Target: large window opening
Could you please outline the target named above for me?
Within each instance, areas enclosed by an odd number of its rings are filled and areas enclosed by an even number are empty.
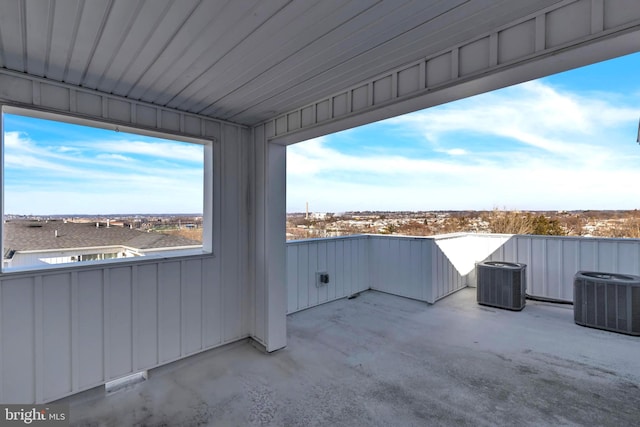
[[[289,240],[332,237],[363,233],[426,236],[458,232],[534,234],[597,237],[640,238],[639,179],[640,150],[637,144],[640,84],[636,71],[640,65],[640,52],[615,59],[464,99],[292,145],[287,148],[287,236]]]
[[[75,265],[90,262],[111,262],[138,257],[173,256],[211,252],[210,232],[209,191],[211,187],[211,142],[174,136],[24,109],[4,106],[2,110],[2,233],[3,271],[37,268],[55,265]]]

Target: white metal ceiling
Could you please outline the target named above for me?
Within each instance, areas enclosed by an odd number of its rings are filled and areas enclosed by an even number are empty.
[[[255,124],[357,83],[394,67],[431,55],[554,4],[561,0],[351,0],[179,0],[40,0],[1,0],[0,5],[0,67],[168,107],[245,124]]]

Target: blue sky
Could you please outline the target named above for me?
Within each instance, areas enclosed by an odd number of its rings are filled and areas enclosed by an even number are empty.
[[[356,210],[489,210],[495,208],[531,210],[640,209],[640,147],[636,142],[640,112],[640,57],[639,53],[421,111],[289,146],[287,153],[287,212],[303,212],[308,200],[310,211],[337,212]]]
[[[346,131],[290,146],[287,152],[287,212],[303,212],[307,201],[312,211],[341,212],[351,210],[454,210],[503,208],[528,210],[631,209],[640,208],[640,146],[636,143],[640,105],[639,53]],[[5,173],[4,214],[202,213],[203,149],[198,145],[4,114]]]
[[[32,215],[73,214],[157,213],[202,213],[203,199],[203,147],[196,144],[167,140],[10,114],[4,114],[4,214],[34,214]]]

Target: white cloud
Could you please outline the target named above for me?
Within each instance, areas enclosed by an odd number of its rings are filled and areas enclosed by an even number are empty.
[[[122,154],[129,154],[144,155],[175,160],[179,160],[195,162],[201,162],[203,159],[203,150],[202,146],[196,144],[188,143],[160,142],[149,142],[130,140],[123,140],[119,141],[91,141],[91,147],[99,146],[102,151],[109,152],[116,152]]]
[[[288,147],[288,210],[301,211],[309,200],[316,210],[337,211],[365,209],[399,210],[460,209],[490,209],[495,206],[523,209],[611,209],[636,208],[640,193],[640,187],[632,184],[640,181],[640,149],[635,142],[638,110],[625,106],[622,96],[589,96],[560,91],[541,82],[532,82],[386,121],[381,125],[397,131],[398,139],[388,141],[388,150],[351,154],[341,151],[335,141],[340,138],[331,135]],[[402,138],[422,139],[423,152],[415,155],[399,155]]]
[[[63,153],[76,152],[78,151],[77,148],[64,146],[59,146],[57,149],[58,152]]]
[[[465,149],[457,148],[453,148],[455,149],[437,150],[437,151],[445,153],[452,156],[458,156],[468,154],[468,153]]]
[[[542,149],[551,153],[566,154],[590,146],[580,141],[602,131],[637,119],[638,113],[637,109],[616,105],[605,100],[568,93],[561,92],[539,81],[534,81],[500,91],[486,94],[449,104],[440,108],[430,109],[392,119],[387,123],[412,127],[414,131],[423,135],[429,140],[437,142],[448,135],[459,132],[494,136],[512,139],[516,142]]]
[[[6,132],[4,138],[5,185],[4,189],[5,213],[35,213],[130,212],[171,212],[175,209],[198,213],[202,208],[203,175],[202,164],[202,147],[194,146],[199,152],[200,167],[196,165],[187,167],[167,160],[172,158],[168,155],[156,156],[157,161],[145,162],[114,152],[105,152],[97,141],[93,151],[87,149],[66,149],[60,150],[60,146],[50,145],[45,141],[33,142],[24,132]],[[188,151],[178,150],[184,158]],[[162,149],[171,144],[160,142]],[[165,208],[158,208],[161,200]],[[153,149],[146,152],[153,153]]]
[[[203,162],[202,147],[198,146],[189,147],[175,146],[169,143],[158,142],[159,147],[145,150],[138,150],[138,154],[144,151],[158,162],[143,162],[117,152],[134,152],[122,141],[121,145],[96,141],[90,148],[87,144],[84,148],[52,145],[44,143],[36,144],[25,133],[17,132],[6,132],[5,137],[5,165],[25,170],[32,169],[37,169],[42,172],[66,173],[70,178],[99,178],[106,179],[120,175],[127,169],[139,174],[148,175],[165,176],[169,170],[179,170],[187,174],[191,171],[198,171],[198,167],[188,167],[165,162],[175,158],[165,153],[179,152],[178,157]],[[193,156],[194,151],[200,156]],[[153,143],[143,143],[147,145],[153,145]],[[161,153],[155,157],[154,153]]]
[[[100,154],[95,157],[98,159],[112,160],[128,162],[134,161],[134,159],[120,154]]]
[[[300,175],[308,176],[339,172],[360,173],[379,175],[405,176],[426,171],[450,174],[462,173],[465,169],[464,165],[427,159],[417,159],[405,157],[399,155],[381,154],[356,156],[342,153],[338,150],[326,147],[326,137],[311,140],[292,146],[288,147],[287,156],[288,174],[293,176]]]
[[[26,134],[19,132],[11,131],[13,132],[5,132],[3,138],[4,146],[10,148],[20,148],[29,146],[31,143]]]

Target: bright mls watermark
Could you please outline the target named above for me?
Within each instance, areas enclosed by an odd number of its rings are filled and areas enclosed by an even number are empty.
[[[21,426],[28,425],[33,426],[54,427],[69,426],[69,405],[23,405],[13,404],[11,405],[0,405],[0,427],[11,426]]]

